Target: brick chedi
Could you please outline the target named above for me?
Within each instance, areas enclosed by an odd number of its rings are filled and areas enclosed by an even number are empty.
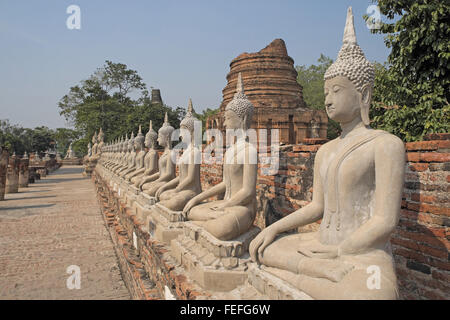
[[[294,67],[294,60],[288,55],[285,43],[282,39],[276,39],[267,47],[256,53],[243,53],[230,62],[230,71],[227,76],[227,84],[223,91],[223,100],[221,104],[219,113],[209,118],[207,122],[207,128],[217,128],[222,130],[223,113],[227,104],[231,101],[235,93],[238,74],[241,73],[247,97],[255,107],[252,126],[253,129],[279,129],[280,142],[287,144],[299,143],[306,138],[326,138],[327,118],[325,111],[308,109],[303,99],[302,88],[297,81],[297,73]]]

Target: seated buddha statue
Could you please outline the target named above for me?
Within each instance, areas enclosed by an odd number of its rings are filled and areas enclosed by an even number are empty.
[[[291,284],[316,299],[397,299],[396,275],[389,240],[390,235],[395,229],[399,219],[404,177],[405,151],[403,142],[393,134],[370,128],[369,111],[374,81],[374,67],[365,57],[356,40],[352,11],[349,7],[342,48],[336,60],[325,73],[325,105],[328,116],[340,124],[342,132],[339,137],[323,145],[315,156],[312,202],[267,227],[251,242],[249,250],[253,261],[266,266],[266,270]],[[322,218],[318,232],[290,234],[283,233],[317,221]],[[367,285],[375,278],[369,279],[374,273],[376,269],[380,286]]]
[[[159,188],[155,195],[156,200],[160,200],[160,204],[169,209],[175,211],[181,211],[189,200],[201,192],[200,172],[201,156],[200,150],[195,145],[194,138],[194,124],[196,119],[193,115],[193,110],[192,101],[190,98],[186,116],[180,123],[181,135],[186,134],[183,138],[183,141],[187,140],[187,146],[178,161],[179,175]]]
[[[183,210],[183,214],[193,223],[202,227],[217,239],[226,241],[234,239],[248,231],[252,227],[256,212],[256,191],[257,169],[256,149],[253,144],[249,143],[246,138],[247,132],[251,124],[254,107],[245,94],[241,76],[239,72],[236,92],[233,99],[225,108],[225,118],[224,125],[227,131],[232,130],[239,133],[235,142],[227,150],[224,155],[223,176],[222,182],[196,196],[187,203]],[[208,198],[224,194],[223,200],[201,203]]]
[[[142,140],[140,147],[139,145],[140,150],[136,158],[137,168],[129,178],[128,180],[134,185],[135,184],[137,180],[142,179],[145,173],[148,168],[148,165],[146,164],[147,154],[148,153],[144,147],[145,145],[149,151],[151,146],[150,143],[149,138],[148,138],[150,131],[153,131],[152,125],[152,121],[150,119],[150,129],[149,131]]]
[[[153,129],[152,125],[152,121],[150,119],[149,130],[146,135],[145,140],[145,144],[148,150],[144,158],[144,168],[140,170],[142,172],[131,179],[131,181],[135,187],[140,188],[144,184],[152,180],[144,180],[147,178],[154,175],[154,174],[158,173],[158,153],[156,147],[158,135]],[[158,179],[156,176],[154,180]]]
[[[134,140],[134,148],[135,152],[134,159],[134,165],[132,169],[128,170],[128,172],[124,174],[124,176],[125,180],[131,182],[131,179],[142,171],[144,167],[144,159],[146,152],[144,148],[144,135],[143,137],[141,126],[139,126],[139,130],[137,135]]]
[[[125,166],[120,170],[116,173],[121,177],[123,177],[128,173],[134,170],[135,166],[136,153],[134,141],[135,141],[134,132],[133,132],[128,142],[126,158],[125,162],[126,162]]]
[[[175,178],[176,170],[174,161],[171,159],[175,158],[172,156],[173,152],[172,147],[171,136],[174,130],[168,121],[168,116],[166,112],[165,116],[165,120],[162,127],[158,130],[158,143],[165,148],[163,153],[159,159],[158,164],[159,172],[152,175],[143,181],[152,181],[150,182],[145,182],[141,187],[144,193],[150,196],[154,197],[158,189],[169,181]]]
[[[125,139],[121,144],[121,153],[118,164],[117,164],[113,170],[114,173],[117,174],[122,170],[127,167],[128,163],[128,158],[129,154],[128,145],[129,141],[128,134],[126,134],[126,138]]]
[[[117,166],[119,164],[121,157],[121,155],[123,138],[122,136],[121,138],[116,140],[116,142],[113,147],[113,154],[111,157],[111,159],[107,165],[107,168],[112,171],[116,165]]]
[[[89,158],[89,162],[92,162],[94,160],[97,153],[97,148],[98,144],[97,137],[97,132],[95,132],[92,138],[92,153],[90,157]]]

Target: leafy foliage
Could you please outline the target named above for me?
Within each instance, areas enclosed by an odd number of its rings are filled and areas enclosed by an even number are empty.
[[[203,110],[202,114],[195,113],[195,117],[197,117],[202,123],[202,138],[204,134],[204,133],[206,130],[206,122],[208,118],[212,116],[217,114],[220,110],[219,108],[215,109],[206,108],[208,109],[204,110]]]
[[[29,154],[37,151],[42,152],[55,149],[63,155],[65,154],[70,143],[75,140],[80,136],[79,132],[70,129],[62,128],[57,128],[55,131],[44,126],[33,128],[35,129],[23,128],[17,125],[11,125],[8,120],[0,120],[0,145],[7,147],[10,152],[15,152],[19,155],[23,155],[26,151]]]
[[[437,132],[449,132],[450,126],[450,109],[449,105],[450,87],[449,71],[450,67],[450,27],[448,20],[450,13],[450,2],[437,0],[378,0],[378,5],[382,14],[386,16],[392,23],[382,23],[380,30],[372,30],[373,33],[386,34],[385,41],[387,47],[392,49],[388,59],[388,65],[377,65],[376,82],[373,101],[372,114],[374,126],[390,131],[407,141],[421,140],[425,134]]]
[[[332,64],[334,60],[322,54],[318,60],[318,65],[304,66],[306,65],[296,66],[297,74],[297,81],[303,88],[303,97],[308,107],[315,109],[325,110],[324,79],[324,75],[326,71]],[[331,119],[330,118],[328,123],[327,138],[330,139],[335,139],[340,133],[340,128],[339,124]]]
[[[110,141],[133,132],[137,134],[139,125],[142,125],[143,135],[148,130],[150,118],[153,122],[153,127],[156,131],[163,124],[165,111],[167,112],[172,126],[177,127],[184,114],[184,108],[173,109],[165,105],[152,103],[142,79],[135,70],[129,70],[125,64],[106,61],[104,66],[96,70],[90,78],[71,88],[69,92],[59,101],[60,114],[64,116],[66,120],[72,123],[77,131],[81,132],[83,137],[74,143],[73,149],[84,155],[87,151],[87,145],[95,132],[102,128],[105,135],[105,141]],[[140,96],[138,99],[133,99],[128,95],[136,90]]]

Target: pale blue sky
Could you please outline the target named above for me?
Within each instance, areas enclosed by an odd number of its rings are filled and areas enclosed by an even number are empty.
[[[44,0],[40,1],[0,0],[0,119],[8,119],[12,122],[27,127],[45,125],[53,128],[66,126],[64,119],[58,115],[57,101],[73,86],[90,75],[107,60],[124,63],[139,73],[148,87],[160,88],[164,102],[171,106],[187,106],[188,97],[192,97],[195,111],[219,107],[231,60],[242,52],[255,52],[263,48],[276,38],[284,38],[289,54],[298,65],[315,63],[322,52],[334,60],[341,46],[347,6],[353,6],[358,41],[370,61],[385,62],[390,51],[385,47],[382,36],[371,34],[362,17],[373,1],[367,0],[270,0],[230,0],[226,1],[206,0],[175,1],[161,0],[110,1],[102,0]],[[66,26],[66,7],[76,3],[81,9],[81,30],[69,30]]]

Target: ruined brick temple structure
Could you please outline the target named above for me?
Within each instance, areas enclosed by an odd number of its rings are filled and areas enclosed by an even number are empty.
[[[223,90],[223,100],[221,104],[219,113],[207,119],[206,128],[223,130],[223,114],[226,106],[234,97],[238,74],[241,73],[247,96],[254,106],[255,110],[251,129],[279,129],[279,141],[284,144],[299,144],[306,138],[326,138],[328,118],[325,111],[309,109],[303,99],[302,88],[297,81],[297,73],[294,67],[294,60],[288,55],[285,43],[282,39],[276,39],[266,47],[257,53],[243,53],[230,62],[230,71],[227,76],[227,84]],[[270,135],[267,141],[270,145]]]

